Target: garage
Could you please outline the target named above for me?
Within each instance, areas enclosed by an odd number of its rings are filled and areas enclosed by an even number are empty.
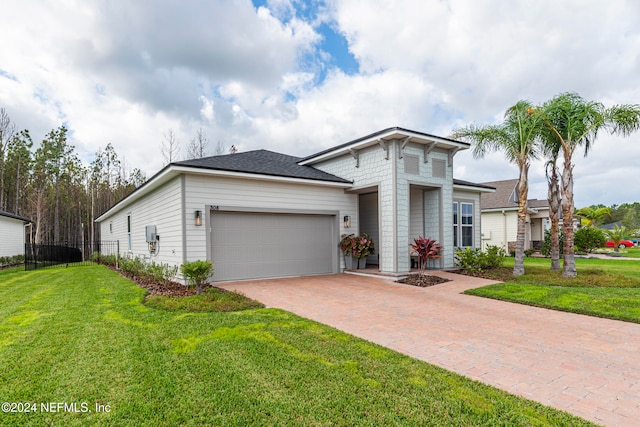
[[[333,273],[337,271],[337,247],[336,216],[315,214],[211,211],[211,257],[214,263],[215,275],[213,280],[218,281]]]

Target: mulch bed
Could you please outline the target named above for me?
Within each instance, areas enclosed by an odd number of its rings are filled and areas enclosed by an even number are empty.
[[[451,281],[449,279],[445,279],[437,276],[429,275],[425,275],[421,277],[419,274],[414,274],[395,282],[400,283],[421,287],[427,287]]]
[[[133,282],[137,285],[147,290],[148,292],[145,298],[156,295],[165,296],[173,296],[180,297],[196,295],[196,286],[188,286],[172,281],[165,281],[164,283],[160,283],[150,278],[142,278],[129,275],[108,265],[107,267]],[[206,289],[213,287],[211,284],[201,286],[204,294]]]

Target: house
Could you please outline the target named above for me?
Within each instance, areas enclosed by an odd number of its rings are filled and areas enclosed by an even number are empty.
[[[517,237],[518,192],[517,191],[518,179],[486,182],[482,185],[496,188],[494,193],[483,193],[481,199],[482,233],[482,247],[485,248],[489,245],[494,245],[502,247],[510,251],[515,250],[515,244]],[[547,200],[529,199],[525,231],[525,249],[539,249],[544,238],[545,230],[550,228],[549,211],[549,205]]]
[[[4,211],[0,211],[0,257],[9,257],[24,254],[25,250],[25,225],[31,222],[30,220]]]
[[[337,245],[341,235],[368,233],[376,244],[376,253],[367,259],[368,264],[377,265],[382,272],[401,273],[410,271],[411,265],[409,242],[419,235],[436,239],[444,247],[438,267],[445,268],[454,266],[454,247],[459,246],[475,247],[480,244],[480,193],[493,191],[491,187],[452,179],[453,160],[456,153],[469,147],[466,143],[401,128],[395,126],[303,158],[261,150],[170,163],[131,194],[97,218],[103,240],[118,240],[122,251],[134,256],[144,256],[154,261],[176,265],[192,260],[205,259],[213,261],[216,281],[340,272],[345,267]]]

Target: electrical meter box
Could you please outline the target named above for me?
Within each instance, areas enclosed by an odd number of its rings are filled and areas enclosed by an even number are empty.
[[[155,225],[149,225],[145,227],[146,231],[146,242],[151,243],[156,242],[157,238],[156,227]]]

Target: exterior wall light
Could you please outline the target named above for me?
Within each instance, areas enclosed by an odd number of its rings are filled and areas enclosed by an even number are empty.
[[[350,216],[346,215],[343,218],[343,227],[346,228],[350,228]]]
[[[196,210],[195,213],[194,217],[195,219],[195,225],[197,226],[201,226],[202,224],[202,211],[200,210]]]

